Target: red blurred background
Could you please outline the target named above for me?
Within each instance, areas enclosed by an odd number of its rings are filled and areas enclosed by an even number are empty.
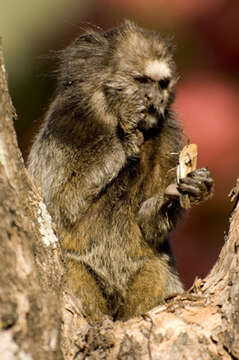
[[[8,19],[17,12],[17,19],[23,19],[18,28],[18,38],[9,36],[11,23],[0,30],[0,35],[5,36],[7,66],[9,75],[10,91],[19,116],[16,124],[16,128],[20,146],[26,159],[29,147],[54,88],[54,79],[50,74],[55,62],[49,60],[50,50],[61,49],[85,29],[98,26],[103,29],[118,25],[122,19],[127,18],[135,21],[143,26],[156,29],[163,34],[171,34],[177,47],[175,56],[181,78],[179,82],[174,108],[192,142],[197,143],[199,148],[199,166],[209,166],[215,180],[215,193],[214,198],[192,210],[173,237],[173,246],[175,250],[179,271],[186,287],[190,286],[195,276],[202,277],[206,275],[216,260],[224,240],[228,219],[232,205],[227,196],[239,173],[238,155],[239,113],[239,4],[238,0],[213,0],[205,2],[197,0],[108,0],[88,1],[80,1],[59,2],[54,5],[58,10],[48,9],[47,1],[41,1],[41,9],[44,13],[40,22],[40,14],[32,5],[32,12],[28,9],[28,14],[16,1],[16,9],[6,4],[0,13],[4,17],[8,11]],[[21,35],[22,24],[27,30]],[[26,40],[31,44],[26,47]]]

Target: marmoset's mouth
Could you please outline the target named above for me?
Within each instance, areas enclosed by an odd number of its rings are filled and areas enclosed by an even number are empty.
[[[139,130],[143,132],[145,137],[150,138],[156,135],[160,130],[165,118],[164,109],[158,109],[152,104],[150,104],[147,108],[145,112],[145,117],[138,125]]]
[[[148,114],[155,117],[158,121],[162,121],[163,120],[165,116],[165,112],[164,108],[157,109],[153,104],[152,104],[148,106],[147,110],[147,114]]]
[[[147,113],[153,115],[157,115],[158,111],[157,110],[153,104],[151,104],[147,109]]]
[[[148,119],[154,118],[156,122],[161,122],[163,121],[165,117],[165,113],[164,108],[158,109],[152,104],[147,108]]]

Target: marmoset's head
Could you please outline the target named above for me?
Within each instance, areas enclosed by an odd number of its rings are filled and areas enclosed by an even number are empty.
[[[73,97],[77,103],[77,97],[90,102],[92,108],[99,107],[98,113],[120,113],[120,107],[127,107],[130,118],[130,113],[141,113],[138,127],[144,129],[154,128],[158,123],[163,121],[174,98],[174,86],[177,80],[170,44],[162,38],[157,32],[143,29],[128,21],[119,27],[102,33],[90,33],[80,37],[67,49],[63,53],[62,63],[63,67],[60,73],[61,82],[64,88],[78,88]]]
[[[156,32],[143,29],[131,23],[126,22],[117,38],[117,44],[114,49],[110,63],[112,68],[112,77],[110,82],[105,85],[114,87],[116,91],[122,92],[121,97],[126,99],[130,103],[138,102],[142,107],[142,111],[145,115],[144,121],[143,119],[138,126],[147,129],[155,126],[160,121],[162,121],[174,97],[174,86],[176,82],[175,65],[173,59],[170,45],[159,36]]]

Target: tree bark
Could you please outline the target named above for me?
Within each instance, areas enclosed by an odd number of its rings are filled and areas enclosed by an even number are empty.
[[[17,143],[12,121],[16,116],[8,92],[6,77],[6,71],[3,61],[2,51],[0,49],[0,219],[0,241],[1,245],[0,262],[0,359],[62,359],[60,348],[61,304],[61,281],[63,272],[58,241],[52,229],[51,219],[27,172]]]
[[[230,229],[219,258],[209,275],[203,280],[197,279],[190,291],[152,310],[146,315],[124,322],[113,322],[107,318],[101,323],[90,325],[85,320],[80,301],[64,285],[63,276],[64,270],[59,243],[55,235],[51,219],[41,198],[27,173],[16,139],[13,122],[16,115],[8,93],[5,69],[1,49],[0,52],[0,237],[1,242],[0,263],[0,360],[21,359],[146,359],[168,360],[185,359],[239,359],[239,204],[236,199],[235,208],[230,219]],[[239,185],[234,190],[234,198],[237,198]]]

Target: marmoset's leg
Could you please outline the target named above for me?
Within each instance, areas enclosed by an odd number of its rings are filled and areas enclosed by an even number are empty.
[[[106,300],[102,294],[96,280],[84,264],[73,259],[69,259],[67,262],[67,272],[66,279],[69,285],[73,290],[76,296],[81,300],[84,312],[87,317],[88,322],[92,322],[102,320],[104,316],[108,313],[107,304]]]
[[[169,297],[183,292],[183,286],[177,276],[166,262],[165,259],[154,258],[147,261],[142,267],[139,272],[136,273],[130,284],[127,295],[122,306],[120,308],[116,319],[126,320],[132,317],[141,315],[158,305],[164,303],[165,299]]]

